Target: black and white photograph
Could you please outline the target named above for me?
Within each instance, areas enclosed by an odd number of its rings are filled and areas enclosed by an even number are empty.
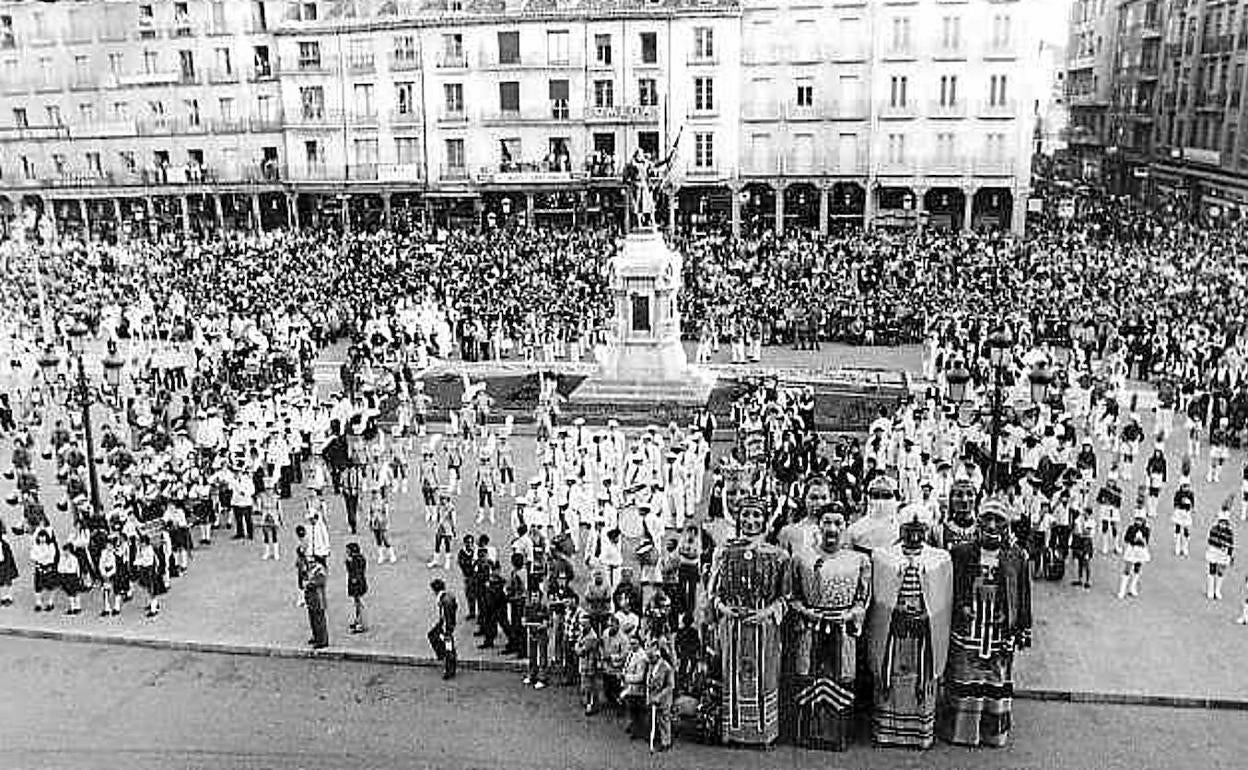
[[[1248,528],[1248,0],[0,0],[0,770],[828,770],[1242,770],[1248,763],[1248,576],[1238,550]]]

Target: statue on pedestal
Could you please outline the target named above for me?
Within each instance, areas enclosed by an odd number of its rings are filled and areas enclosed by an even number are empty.
[[[725,743],[769,746],[779,736],[779,680],[781,656],[780,626],[786,607],[790,566],[788,553],[764,541],[769,511],[768,500],[749,496],[740,502],[737,512],[740,537],[731,540],[717,552],[712,570],[709,589],[718,628],[716,636],[721,664],[721,737]]]
[[[802,549],[794,555],[791,605],[795,614],[789,650],[790,662],[785,703],[795,740],[801,746],[838,751],[845,750],[852,734],[859,640],[863,631],[872,588],[872,565],[869,556],[841,545],[847,522],[840,506],[825,506],[819,520],[819,544],[817,549]]]
[[[938,682],[944,671],[948,650],[952,595],[952,563],[948,553],[927,543],[927,527],[915,514],[908,518],[904,514],[918,512],[918,506],[908,506],[911,510],[902,512],[901,544],[873,551],[873,592],[869,619],[869,658],[874,688],[872,731],[876,744],[928,749],[934,742]]]

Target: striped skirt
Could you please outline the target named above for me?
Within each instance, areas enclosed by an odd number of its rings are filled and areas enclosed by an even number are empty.
[[[929,656],[927,637],[891,638],[892,651],[886,664],[890,670],[888,688],[876,684],[872,722],[874,741],[880,745],[929,749],[934,743],[937,696],[937,679],[924,672],[923,657]]]
[[[959,745],[1001,747],[1007,743],[1012,720],[1013,681],[1012,672],[1014,652],[1012,642],[995,643],[989,658],[980,657],[980,643],[954,632],[951,636],[945,676],[944,700],[936,729],[943,740]]]
[[[750,745],[770,745],[779,736],[779,695],[780,635],[778,625],[768,622],[753,622],[737,619],[723,619],[719,624],[723,680],[721,725],[723,742]]]

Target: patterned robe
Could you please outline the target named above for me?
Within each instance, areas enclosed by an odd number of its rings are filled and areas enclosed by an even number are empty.
[[[793,599],[795,611],[790,628],[785,704],[794,740],[802,746],[840,751],[845,749],[851,734],[858,660],[858,643],[870,598],[872,583],[870,558],[858,551],[843,548],[832,554],[819,550],[806,550],[795,560],[793,570]]]
[[[722,664],[721,733],[723,742],[752,745],[769,745],[779,736],[780,627],[788,585],[789,555],[784,551],[768,543],[733,540],[717,554],[710,587],[717,616],[717,636]],[[753,611],[768,610],[771,614],[759,620],[732,617],[724,613],[728,609]]]
[[[869,617],[870,641],[869,659],[874,682],[873,737],[877,744],[929,748],[934,742],[938,682],[944,671],[947,658],[952,596],[952,560],[944,550],[925,545],[917,553],[905,554],[900,546],[873,552],[873,599]]]

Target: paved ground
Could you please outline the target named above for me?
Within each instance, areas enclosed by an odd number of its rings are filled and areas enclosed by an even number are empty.
[[[1142,598],[1119,602],[1114,596],[1118,560],[1098,556],[1094,562],[1094,590],[1086,592],[1066,584],[1036,584],[1036,646],[1020,658],[1017,677],[1026,688],[1200,697],[1248,698],[1248,674],[1234,653],[1248,636],[1248,629],[1234,624],[1243,595],[1244,569],[1237,563],[1228,578],[1226,601],[1211,604],[1203,598],[1203,537],[1220,501],[1237,488],[1243,454],[1234,455],[1220,486],[1204,484],[1204,459],[1196,465],[1197,522],[1190,560],[1170,556],[1169,503],[1174,481],[1168,486],[1153,537],[1154,562],[1145,569]],[[198,551],[190,574],[176,581],[158,620],[143,620],[138,606],[129,606],[121,619],[99,619],[91,612],[75,618],[31,612],[29,569],[24,569],[14,608],[0,609],[0,626],[84,631],[162,639],[301,647],[307,638],[306,617],[296,606],[292,540],[299,505],[289,505],[282,562],[260,561],[260,543],[240,543],[221,538],[210,548]],[[428,655],[425,638],[431,603],[428,580],[442,571],[427,568],[433,540],[414,489],[398,506],[393,532],[400,559],[397,565],[369,565],[371,630],[365,635],[347,635],[348,612],[344,573],[338,561],[347,538],[340,500],[335,499],[331,525],[336,557],[331,571],[330,613],[333,644],[349,650]],[[853,349],[861,365],[892,365],[917,370],[917,349],[880,350],[881,364],[869,364],[866,349]],[[464,496],[460,504],[461,531],[486,531],[497,542],[507,540],[501,527],[473,525],[475,501]],[[526,478],[532,462],[528,439],[520,439],[521,479]],[[781,365],[796,365],[792,351],[769,351],[768,360]],[[478,654],[466,628],[460,639],[461,654],[468,657]],[[20,538],[14,548],[24,561],[27,544]],[[1248,530],[1236,521],[1241,540],[1248,536]],[[0,493],[7,494],[9,482],[0,480]],[[458,575],[452,566],[452,586],[459,587]],[[45,496],[50,503],[60,491]],[[1142,477],[1143,457],[1136,472]],[[1177,475],[1177,459],[1170,464]]]
[[[22,694],[0,700],[0,766],[24,770],[72,770],[122,768],[129,770],[340,770],[510,768],[533,770],[609,768],[791,768],[795,770],[840,768],[1085,770],[1239,769],[1248,750],[1248,714],[1131,707],[1018,703],[1012,745],[1002,750],[971,750],[941,745],[924,754],[857,746],[840,755],[780,748],[765,753],[677,742],[672,752],[652,758],[640,743],[628,742],[615,715],[582,716],[570,690],[531,691],[507,674],[464,674],[450,684],[442,682],[434,671],[372,664],[310,662],[0,639],[6,692]]]

